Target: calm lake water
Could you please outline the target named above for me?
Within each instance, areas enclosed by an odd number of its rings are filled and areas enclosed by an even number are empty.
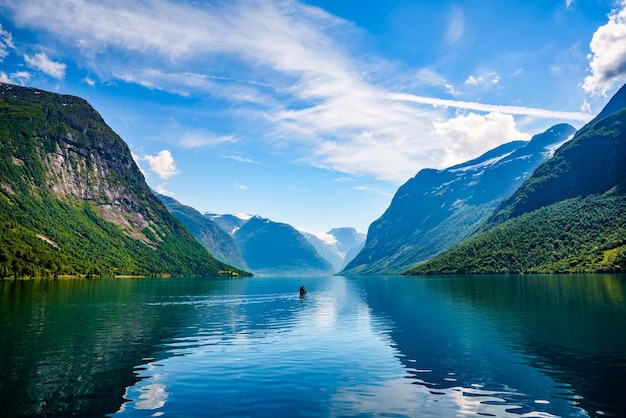
[[[453,417],[457,416],[544,417],[626,416],[626,326],[626,276],[582,275],[578,276],[548,276],[308,278],[194,279],[143,279],[0,282],[0,416],[110,416],[115,417],[298,416],[402,416]],[[297,290],[304,283],[309,293],[301,299]]]

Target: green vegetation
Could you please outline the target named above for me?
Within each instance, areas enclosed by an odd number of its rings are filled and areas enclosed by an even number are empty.
[[[551,159],[539,167],[533,174],[510,198],[503,202],[482,226],[466,241],[457,247],[433,259],[410,270],[405,274],[490,273],[626,272],[626,108],[622,107],[626,99],[626,85],[611,100],[602,113],[577,133],[573,139],[559,149]]]
[[[171,214],[184,224],[195,239],[207,249],[216,259],[241,269],[249,269],[242,257],[232,237],[213,221],[207,218],[195,209],[184,205],[170,197],[156,193],[157,197],[161,200]]]
[[[601,194],[615,186],[626,181],[626,108],[602,119],[593,121],[578,132],[575,138],[559,149],[552,159],[541,165],[525,183],[515,192],[513,196],[503,203],[491,217],[481,230],[485,230],[506,220],[565,199],[593,194]]]
[[[149,189],[124,142],[104,122],[98,113],[82,99],[4,84],[0,85],[0,278],[56,278],[66,276],[96,277],[109,276],[203,276],[247,274],[215,260],[167,210]]]
[[[520,216],[472,237],[454,249],[411,270],[406,274],[472,274],[543,273],[577,273],[588,272],[619,273],[626,272],[626,197],[623,189],[615,188],[605,194],[569,199]]]

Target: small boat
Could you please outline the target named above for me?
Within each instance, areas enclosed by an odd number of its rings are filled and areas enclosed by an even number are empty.
[[[300,286],[299,292],[300,296],[300,297],[304,297],[306,295],[307,291],[305,287],[306,286]]]

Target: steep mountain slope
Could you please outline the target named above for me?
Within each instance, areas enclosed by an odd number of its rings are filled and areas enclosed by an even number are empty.
[[[425,169],[400,187],[386,212],[370,226],[365,247],[346,268],[341,274],[390,274],[399,273],[454,246],[472,233],[477,227],[505,198],[509,196],[531,175],[535,168],[550,157],[555,149],[573,136],[575,129],[568,124],[559,124],[527,141],[514,141],[498,147],[473,160],[443,170]]]
[[[97,112],[84,99],[0,83],[0,277],[55,277],[63,275],[214,275],[232,268],[215,260],[166,209],[150,190],[123,140],[108,127]]]
[[[206,213],[202,215],[214,222],[230,235],[232,235],[252,217],[251,215],[243,214],[236,215],[226,214],[222,214]]]
[[[184,205],[172,198],[161,194],[155,193],[165,205],[171,214],[181,221],[190,232],[194,238],[206,248],[212,256],[218,260],[243,270],[249,269],[232,237],[213,221],[209,218],[204,216],[197,210],[189,206]]]
[[[624,136],[625,130],[623,126],[626,101],[626,86],[623,86],[609,102],[600,114],[578,132],[575,139],[561,148],[548,163],[541,166],[537,170],[510,199],[506,200],[490,218],[487,227],[553,203],[574,197],[603,193],[623,181],[626,175],[626,161],[625,154],[626,140]]]
[[[359,233],[353,228],[344,227],[342,228],[333,228],[325,234],[313,234],[302,232],[305,237],[323,258],[327,260],[332,264],[334,272],[342,270],[356,255],[363,247],[365,240],[365,234]]]
[[[435,273],[601,272],[626,272],[626,106],[626,85],[611,100],[600,114],[576,134],[574,139],[559,149],[552,158],[537,169],[533,175],[508,199],[502,203],[476,235],[458,247],[411,271],[412,274]]]
[[[332,274],[332,267],[330,263],[320,256],[303,235],[290,225],[274,222],[260,217],[254,216],[233,232],[233,236],[247,264],[254,273],[260,275],[325,275]]]

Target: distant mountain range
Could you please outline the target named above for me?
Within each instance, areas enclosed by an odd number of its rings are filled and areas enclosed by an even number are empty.
[[[333,273],[331,264],[319,254],[300,232],[288,224],[275,222],[258,216],[254,216],[247,219],[230,215],[219,215],[209,214],[205,216],[214,220],[224,228],[231,230],[232,236],[248,266],[255,275],[286,275],[290,276],[313,275],[328,275]]]
[[[91,277],[138,275],[214,276],[221,274],[247,275],[247,273],[215,260],[168,211],[147,185],[126,144],[85,100],[76,97],[51,93],[35,89],[0,83],[0,278],[52,278],[66,275]]]
[[[343,228],[333,228],[325,234],[314,234],[303,232],[303,234],[308,241],[317,251],[322,257],[331,262],[334,272],[339,272],[354,258],[363,247],[366,238],[365,234],[357,232],[354,228],[345,227]]]
[[[578,132],[573,139],[556,151],[555,156],[539,167],[514,194],[503,202],[472,237],[457,247],[411,270],[410,274],[475,273],[541,273],[564,272],[626,272],[626,85],[617,92],[600,114]]]
[[[175,217],[183,223],[198,242],[200,243],[218,260],[243,270],[250,270],[247,265],[234,241],[233,237],[221,228],[218,224],[195,209],[189,206],[184,205],[172,198],[155,192],[155,193]]]
[[[493,211],[503,200],[509,196],[530,176],[537,166],[550,158],[558,147],[574,136],[575,128],[566,124],[559,124],[527,141],[515,141],[499,146],[477,158],[444,170],[424,169],[400,187],[386,212],[370,226],[364,248],[346,267],[342,274],[398,274],[454,246],[470,235]]]
[[[298,231],[290,225],[275,222],[258,216],[205,213],[205,217],[209,218],[232,236],[239,247],[245,260],[255,274],[310,275],[327,275],[339,271],[360,249],[365,239],[365,235],[357,232],[353,227],[335,228],[325,234],[314,234]]]

